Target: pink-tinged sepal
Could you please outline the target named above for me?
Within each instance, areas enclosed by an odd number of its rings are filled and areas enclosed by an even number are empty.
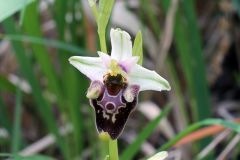
[[[134,57],[129,57],[127,60],[123,61],[119,61],[119,64],[122,69],[127,73],[129,73],[133,67],[137,64],[139,57],[133,56]]]

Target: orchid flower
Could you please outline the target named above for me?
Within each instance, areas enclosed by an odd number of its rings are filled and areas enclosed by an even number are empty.
[[[138,95],[140,91],[149,90],[161,91],[164,90],[170,90],[170,86],[168,82],[154,71],[149,70],[137,64],[139,57],[132,55],[132,43],[130,35],[126,32],[119,29],[111,29],[110,34],[112,48],[110,57],[107,53],[98,52],[99,57],[92,57],[74,56],[69,59],[70,63],[91,80],[91,84],[87,92],[87,96],[90,100],[90,105],[94,108],[96,116],[96,124],[98,132],[107,132],[112,139],[116,139],[121,133],[130,114],[136,107]]]

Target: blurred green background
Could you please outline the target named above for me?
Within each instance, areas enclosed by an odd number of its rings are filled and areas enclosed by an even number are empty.
[[[169,92],[155,92],[149,91],[141,93],[137,109],[131,116],[119,140],[119,150],[121,159],[126,160],[148,157],[159,150],[168,150],[170,159],[182,159],[186,160],[199,159],[232,159],[239,160],[240,156],[239,132],[240,98],[240,1],[238,0],[116,0],[108,26],[106,36],[109,54],[111,49],[109,38],[109,30],[113,27],[118,27],[130,33],[133,41],[139,29],[143,33],[143,66],[155,70],[168,80],[173,89]],[[89,80],[68,63],[68,58],[74,55],[97,56],[96,51],[100,49],[97,31],[97,26],[87,0],[0,0],[0,152],[0,156],[4,158],[14,155],[17,160],[30,155],[29,159],[78,159],[104,159],[106,152],[105,144],[99,138],[95,128],[93,111],[86,97],[86,92],[89,85]],[[227,128],[222,128],[214,124],[222,125]],[[208,127],[202,129],[203,125]]]

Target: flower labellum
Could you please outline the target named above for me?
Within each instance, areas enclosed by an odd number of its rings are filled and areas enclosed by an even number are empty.
[[[166,90],[170,90],[170,86],[168,82],[154,71],[149,70],[137,64],[138,57],[132,55],[132,42],[129,34],[126,32],[119,29],[111,29],[110,33],[112,49],[110,56],[102,52],[98,52],[99,57],[90,57],[74,56],[69,59],[70,63],[82,73],[86,75],[91,81],[90,87],[88,89],[87,96],[90,100],[90,105],[94,108],[96,117],[96,124],[98,132],[107,132],[112,139],[116,139],[121,133],[131,112],[135,109],[138,99],[138,95],[140,91],[149,90],[154,90],[159,91]]]

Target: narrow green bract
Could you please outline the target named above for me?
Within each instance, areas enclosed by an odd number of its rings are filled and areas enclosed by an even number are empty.
[[[134,41],[133,50],[133,56],[137,56],[139,57],[138,64],[141,65],[142,65],[143,59],[143,44],[142,35],[141,31],[139,31],[136,36]]]
[[[99,3],[99,16],[97,22],[98,20],[98,32],[105,32],[105,30],[107,26],[111,13],[115,0],[101,0]]]

